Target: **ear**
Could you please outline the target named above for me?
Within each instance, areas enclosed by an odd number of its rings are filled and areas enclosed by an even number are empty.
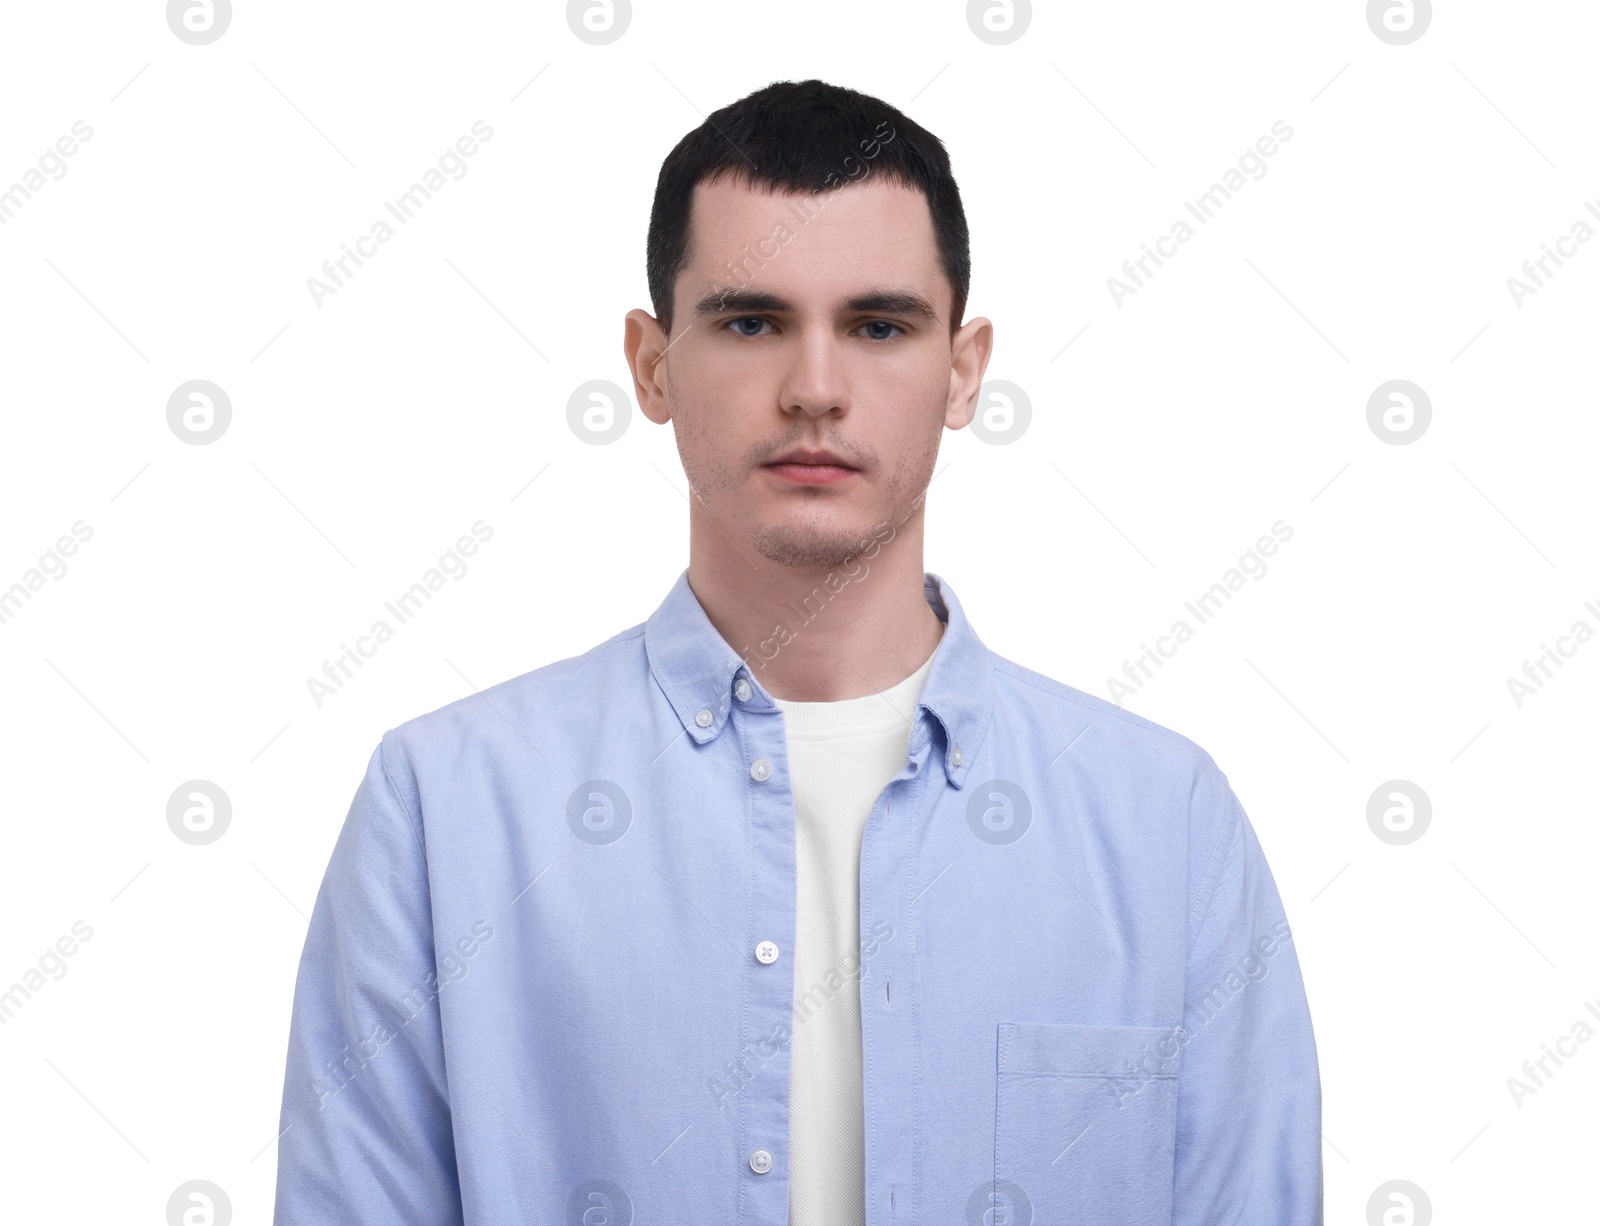
[[[665,371],[660,362],[668,347],[667,337],[658,320],[642,309],[633,309],[625,317],[624,353],[634,384],[635,395],[641,411],[648,419],[658,424],[666,424],[670,419],[670,407],[665,388]]]
[[[977,317],[966,322],[957,332],[953,339],[950,363],[950,380],[944,425],[950,429],[961,429],[969,423],[975,414],[977,397],[992,352],[994,332],[991,322],[985,317]]]

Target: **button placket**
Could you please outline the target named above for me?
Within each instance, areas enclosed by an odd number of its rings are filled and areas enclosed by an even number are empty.
[[[725,694],[722,715],[749,773],[746,801],[751,875],[748,948],[744,965],[747,1007],[743,1038],[751,1055],[750,1076],[738,1096],[738,1127],[750,1172],[750,1203],[759,1221],[786,1221],[787,1157],[789,1153],[789,1109],[790,1029],[794,1024],[794,965],[783,951],[794,941],[795,873],[794,799],[789,793],[784,723],[749,676],[738,674]]]
[[[863,886],[860,904],[860,930],[864,936],[886,922],[897,933],[907,929],[911,859],[901,853],[908,821],[928,804],[928,788],[945,786],[938,773],[923,769],[936,751],[930,718],[917,723],[910,738],[907,767],[887,783],[864,828],[861,855]],[[912,1082],[916,1047],[910,991],[902,986],[913,982],[915,956],[907,941],[898,938],[885,941],[861,968],[863,1091],[870,1103],[884,1088]],[[868,1145],[865,1174],[869,1205],[882,1205],[883,1220],[888,1220],[896,1189],[905,1189],[908,1172],[921,1162],[922,1132],[906,1115],[888,1111],[877,1118],[877,1145]],[[952,744],[947,761],[960,766],[961,748]]]
[[[733,678],[731,712],[724,712],[748,763],[750,852],[755,875],[751,891],[752,958],[746,962],[748,1012],[746,1042],[764,1058],[751,1062],[752,1077],[739,1094],[740,1112],[738,1126],[747,1143],[760,1147],[747,1150],[749,1170],[757,1177],[771,1173],[785,1154],[789,1131],[789,1028],[792,1024],[793,973],[781,973],[790,964],[780,950],[792,940],[794,913],[794,842],[792,802],[779,769],[785,749],[782,723],[764,702],[753,680],[741,675]],[[785,1183],[760,1179],[752,1189],[753,1203],[763,1205],[764,1220],[783,1221]]]

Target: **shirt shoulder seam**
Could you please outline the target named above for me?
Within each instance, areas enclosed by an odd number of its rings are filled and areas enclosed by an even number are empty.
[[[380,762],[386,782],[394,799],[406,819],[407,824],[425,858],[425,843],[420,814],[413,814],[403,795],[394,780],[390,766],[388,753],[391,733],[387,731],[380,740],[379,748]]]
[[[1205,909],[1190,941],[1186,959],[1191,957],[1210,915],[1220,880],[1219,860],[1224,861],[1239,839],[1242,829],[1242,824],[1235,813],[1235,819],[1232,823],[1226,839],[1219,833],[1202,879],[1201,892],[1197,895],[1195,905],[1197,909],[1203,897],[1205,902]],[[1218,867],[1217,873],[1213,873],[1213,867]]]

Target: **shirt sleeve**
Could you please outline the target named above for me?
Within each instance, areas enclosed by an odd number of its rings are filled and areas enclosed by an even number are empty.
[[[1212,764],[1196,796],[1211,812],[1209,851],[1200,857],[1201,886],[1186,973],[1185,1011],[1181,1026],[1173,1201],[1173,1226],[1323,1226],[1323,1198],[1320,1078],[1309,1008],[1287,918],[1261,846],[1245,812],[1219,769]]]
[[[423,832],[395,786],[389,766],[399,754],[387,732],[373,753],[342,828],[316,900],[296,979],[280,1123],[274,1226],[322,1225],[442,1226],[463,1221],[437,1002],[438,987]]]

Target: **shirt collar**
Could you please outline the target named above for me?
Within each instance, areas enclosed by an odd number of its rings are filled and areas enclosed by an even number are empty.
[[[774,709],[776,705],[761,686],[755,672],[713,626],[689,584],[687,567],[645,624],[644,643],[650,669],[689,736],[702,745],[719,735],[731,712],[736,686],[741,679],[751,684],[752,694],[743,704],[753,710]],[[944,735],[941,748],[947,779],[959,789],[978,753],[990,721],[994,680],[990,654],[969,623],[952,587],[936,573],[924,572],[924,597],[945,625],[921,694],[918,708],[930,711]]]

